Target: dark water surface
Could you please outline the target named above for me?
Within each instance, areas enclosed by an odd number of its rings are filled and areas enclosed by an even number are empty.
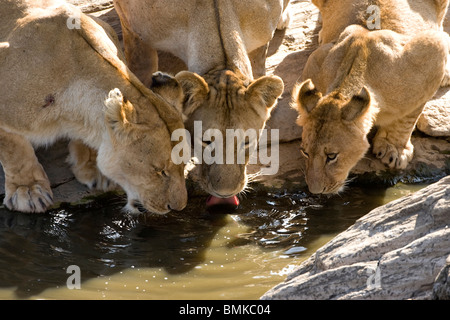
[[[352,225],[354,221],[374,208],[401,196],[412,192],[423,186],[400,186],[387,189],[352,188],[340,196],[328,197],[312,197],[304,193],[288,194],[249,195],[241,200],[239,208],[231,214],[206,211],[204,198],[192,198],[184,211],[163,216],[130,216],[120,211],[124,203],[120,197],[111,195],[82,208],[63,207],[45,214],[23,214],[0,209],[0,298],[7,299],[41,298],[46,299],[114,299],[118,298],[141,299],[256,299],[267,290],[284,279],[286,273],[338,233]],[[71,265],[77,265],[81,271],[81,290],[69,290],[65,284],[69,276],[66,269]]]

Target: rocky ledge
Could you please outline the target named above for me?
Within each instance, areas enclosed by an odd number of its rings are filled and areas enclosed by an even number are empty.
[[[446,177],[424,189],[409,196],[399,199],[372,211],[360,219],[351,227],[337,236],[321,248],[289,275],[285,282],[275,287],[265,294],[261,299],[450,299],[450,177]]]

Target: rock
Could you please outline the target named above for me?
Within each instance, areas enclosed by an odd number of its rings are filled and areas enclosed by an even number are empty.
[[[439,137],[450,137],[450,94],[449,87],[444,87],[439,90],[435,96],[433,100],[429,101],[426,105],[417,123],[417,129],[430,136]]]
[[[96,12],[106,9],[114,7],[113,0],[67,0],[67,3],[68,2],[79,7],[83,12],[87,13]]]
[[[275,287],[262,296],[262,299],[420,299],[445,298],[449,297],[450,227],[450,175],[422,190],[378,208],[356,221],[354,225],[336,237],[320,249],[288,276],[285,282]]]
[[[301,142],[299,139],[294,141],[282,143],[277,146],[279,155],[278,160],[276,163],[265,165],[260,162],[248,165],[248,172],[251,174],[256,174],[260,172],[262,168],[269,167],[272,165],[276,166],[278,170],[274,175],[257,175],[253,180],[251,185],[253,189],[264,188],[264,189],[273,191],[280,190],[301,190],[307,188],[303,173],[305,166],[305,159],[300,152]],[[269,146],[269,152],[264,147],[263,150],[264,154],[271,154],[270,149],[274,148],[274,146]]]
[[[441,300],[450,300],[450,256],[449,256],[446,261],[447,265],[442,269],[435,282],[433,288],[433,292],[432,299]]]

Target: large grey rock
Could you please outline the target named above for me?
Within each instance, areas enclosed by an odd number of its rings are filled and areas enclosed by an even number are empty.
[[[425,299],[449,297],[449,287],[448,278],[450,255],[450,175],[436,183],[411,195],[392,202],[376,209],[360,219],[350,228],[336,237],[320,249],[288,276],[285,282],[273,288],[261,298],[266,299]]]
[[[435,282],[433,288],[433,292],[432,299],[446,300],[450,300],[450,255],[446,262],[446,267],[442,269]]]

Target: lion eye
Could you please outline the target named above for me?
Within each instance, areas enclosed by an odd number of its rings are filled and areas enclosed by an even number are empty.
[[[168,177],[167,171],[166,171],[163,169],[161,169],[155,168],[155,172],[159,175],[163,177]]]
[[[309,154],[303,149],[300,150],[302,154],[305,158],[309,158]]]
[[[327,154],[327,163],[331,162],[337,159],[337,155],[339,154],[336,153],[331,153]]]

